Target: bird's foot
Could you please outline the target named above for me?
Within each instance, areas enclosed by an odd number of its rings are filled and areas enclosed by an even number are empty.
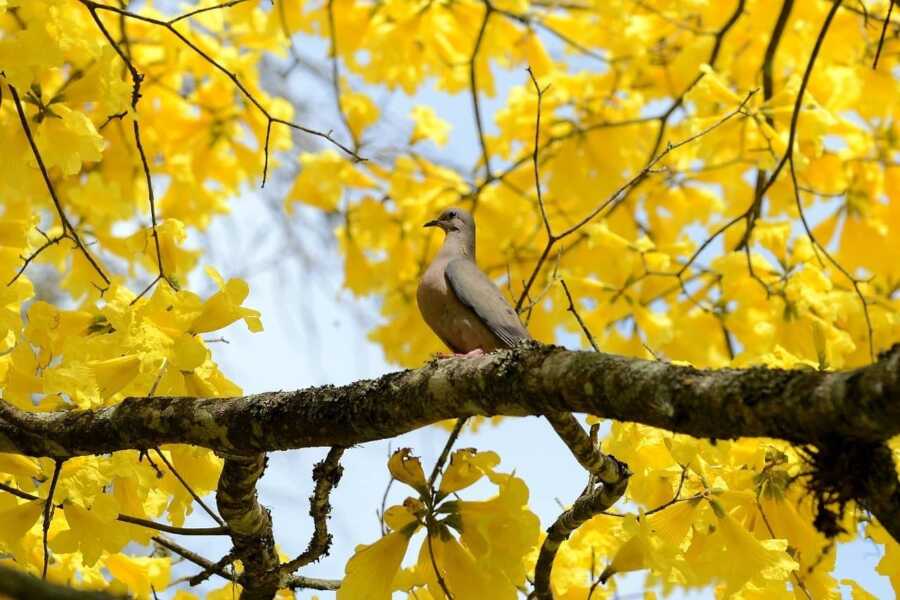
[[[466,353],[435,353],[434,358],[438,359],[457,358],[462,357],[462,358],[482,356],[486,353],[481,348],[477,348],[473,350]]]

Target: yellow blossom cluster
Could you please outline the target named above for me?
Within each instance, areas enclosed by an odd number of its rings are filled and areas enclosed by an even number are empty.
[[[4,159],[0,161],[0,385],[4,402],[35,412],[108,407],[129,396],[161,395],[211,397],[239,394],[241,390],[219,370],[203,337],[242,319],[252,332],[262,328],[259,312],[243,305],[250,291],[242,279],[225,280],[210,266],[205,272],[219,290],[204,298],[182,287],[201,261],[200,252],[185,246],[190,229],[203,230],[248,179],[260,177],[265,157],[260,149],[266,135],[266,119],[251,102],[236,99],[233,82],[161,25],[97,10],[98,25],[88,3],[67,0],[4,0],[0,5],[0,115]],[[49,581],[147,598],[170,584],[170,558],[124,552],[128,543],[149,544],[156,530],[119,520],[119,515],[181,526],[194,505],[193,493],[204,495],[215,489],[222,461],[209,450],[173,445],[141,453],[133,451],[55,461],[0,453],[0,482],[21,495],[0,492],[0,562],[45,575]],[[251,5],[235,8],[228,36],[212,35],[226,24],[211,11],[179,25],[203,52],[240,77],[241,82],[277,118],[291,117],[288,103],[268,97],[258,86],[256,68],[263,49],[283,46],[280,34],[261,35],[257,26],[268,17]],[[144,75],[137,107],[132,104],[134,86],[122,57],[104,34],[104,27]],[[285,129],[273,129],[268,144],[272,152],[289,146]],[[172,18],[148,5],[139,13],[148,19]],[[44,524],[46,500],[55,483],[51,520]],[[135,138],[136,123],[150,178],[146,176]],[[156,188],[155,211],[151,214],[150,183]],[[51,558],[43,556],[44,528]]]
[[[347,564],[345,577],[336,597],[340,600],[363,598],[387,598],[393,590],[408,591],[410,598],[425,594],[436,599],[450,597],[463,599],[492,598],[513,600],[518,597],[517,590],[524,585],[530,565],[530,554],[538,543],[539,519],[527,508],[528,489],[523,481],[511,474],[495,471],[500,459],[496,453],[464,449],[455,451],[436,488],[427,481],[420,461],[404,448],[391,455],[388,465],[392,477],[414,489],[418,495],[385,510],[383,521],[390,532],[372,544],[359,546]],[[497,495],[487,500],[448,499],[485,477],[498,488]],[[422,528],[426,533],[414,566],[400,569],[412,537]]]

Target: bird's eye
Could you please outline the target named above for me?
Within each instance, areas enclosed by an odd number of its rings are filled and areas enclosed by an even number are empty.
[[[457,217],[457,213],[455,211],[451,211],[448,213],[448,217],[451,219],[455,218]]]

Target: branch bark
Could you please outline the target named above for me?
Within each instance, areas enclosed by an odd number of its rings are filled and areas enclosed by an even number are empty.
[[[649,425],[702,438],[773,437],[799,444],[814,444],[838,437],[845,441],[882,442],[900,433],[900,344],[883,353],[877,362],[859,369],[833,372],[763,368],[704,370],[667,363],[594,352],[575,351],[528,342],[513,349],[470,358],[432,361],[418,369],[393,373],[339,387],[327,386],[230,398],[196,398],[174,397],[129,398],[117,405],[93,411],[79,410],[31,413],[0,401],[0,452],[59,458],[152,447],[167,443],[183,443],[210,448],[229,456],[308,447],[345,446],[388,438],[446,419],[467,416],[527,416],[569,411]]]
[[[589,519],[612,506],[624,494],[630,473],[624,465],[620,465],[618,481],[608,483],[602,483],[590,490],[585,490],[574,503],[572,507],[561,514],[547,530],[547,535],[540,549],[535,568],[534,590],[528,600],[553,600],[550,581],[553,562],[560,547],[572,533]]]
[[[244,571],[238,580],[244,587],[240,600],[272,600],[279,587],[279,558],[276,551],[270,512],[258,502],[256,486],[265,469],[267,461],[264,453],[247,456],[226,457],[217,488],[216,499],[219,511],[230,529],[235,557],[243,561]]]

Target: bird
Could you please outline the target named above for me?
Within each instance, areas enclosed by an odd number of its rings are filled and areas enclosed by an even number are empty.
[[[439,217],[424,224],[425,228],[436,227],[446,232],[443,245],[422,276],[417,289],[417,304],[424,321],[456,356],[475,356],[516,345],[520,340],[532,339],[515,311],[492,280],[477,266],[475,254],[475,220],[469,212],[461,208],[452,207],[444,210]]]

